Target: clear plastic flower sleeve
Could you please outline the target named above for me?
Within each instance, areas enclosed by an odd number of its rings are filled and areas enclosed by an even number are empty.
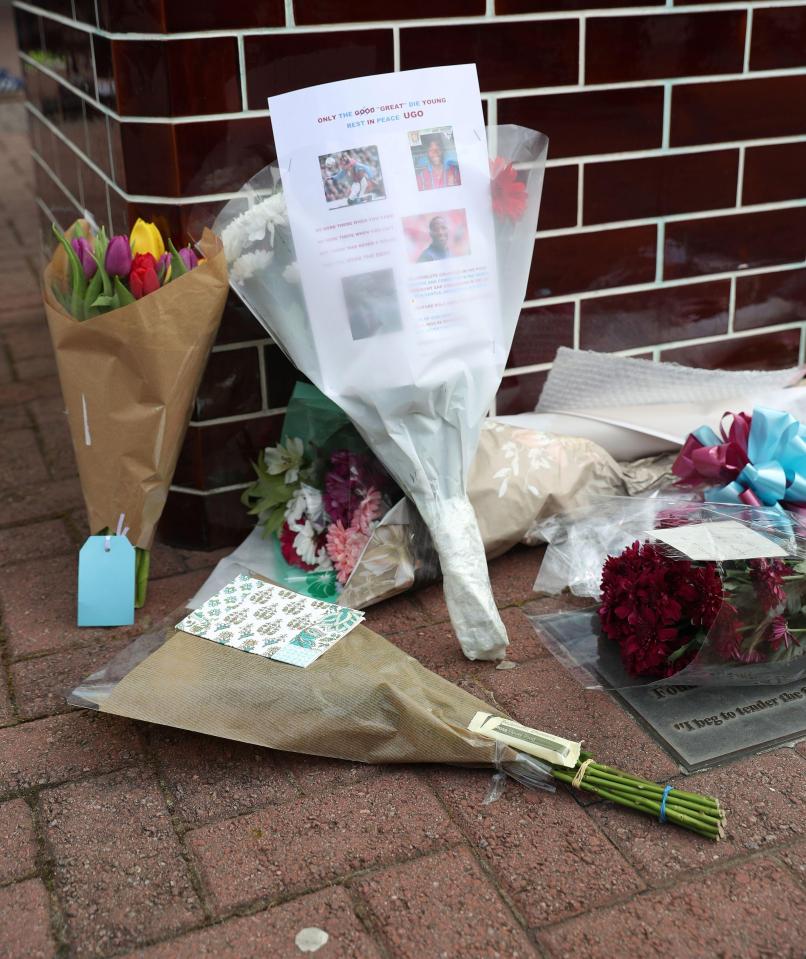
[[[453,145],[462,182],[429,194],[430,214],[402,218],[386,200],[398,190],[417,190],[406,148],[393,144],[382,131],[371,133],[373,147],[341,153],[339,141],[323,139],[287,159],[283,179],[294,164],[310,164],[318,155],[325,195],[286,201],[276,169],[263,169],[222,210],[214,225],[224,241],[234,289],[299,369],[345,411],[369,446],[416,507],[430,530],[441,564],[450,616],[463,650],[470,659],[503,658],[508,640],[491,594],[484,551],[476,519],[467,497],[467,476],[477,447],[481,425],[500,383],[522,303],[531,262],[547,145],[542,133],[507,125],[490,129],[490,165],[483,128],[473,131],[479,143],[456,139]],[[332,221],[342,223],[337,255],[312,275],[310,243],[328,244],[333,239],[316,209],[328,200],[331,161],[349,166],[360,187],[343,194],[344,210]],[[345,216],[354,220],[354,252],[343,248]],[[366,244],[377,244],[374,264],[369,263]],[[296,248],[306,243],[307,259]]]
[[[740,686],[789,684],[806,678],[806,539],[785,514],[772,510],[695,502],[680,498],[618,498],[610,497],[556,521],[548,532],[550,544],[535,587],[538,592],[558,592],[565,588],[596,601],[584,611],[533,618],[533,622],[553,652],[587,685],[615,688],[653,684]]]

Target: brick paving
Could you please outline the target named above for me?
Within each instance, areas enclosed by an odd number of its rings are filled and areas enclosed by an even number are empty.
[[[0,958],[5,959],[196,959],[249,959],[300,956],[294,937],[306,926],[320,927],[330,938],[315,955],[331,959],[641,957],[801,957],[806,933],[806,743],[747,760],[685,780],[722,797],[730,815],[727,841],[718,846],[563,790],[552,796],[511,784],[496,804],[482,805],[490,781],[489,772],[446,768],[388,769],[279,753],[69,709],[63,694],[150,622],[176,608],[196,589],[221,555],[155,547],[149,604],[132,630],[78,630],[74,624],[75,553],[85,533],[80,495],[38,292],[32,174],[20,104],[0,105],[0,615]],[[680,777],[672,760],[604,693],[584,691],[547,653],[529,626],[523,609],[547,611],[556,605],[531,594],[540,552],[519,548],[491,564],[492,581],[519,668],[501,672],[463,659],[450,633],[440,589],[392,600],[369,613],[369,623],[439,673],[527,722],[588,741],[600,756],[661,780]]]

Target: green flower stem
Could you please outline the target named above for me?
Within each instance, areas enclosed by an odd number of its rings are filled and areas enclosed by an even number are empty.
[[[135,576],[135,608],[141,608],[145,603],[146,598],[150,565],[150,551],[136,547],[135,550],[136,559]]]
[[[622,787],[629,787],[649,797],[661,797],[665,788],[653,782],[636,780],[632,777],[626,778],[617,777],[614,773],[600,771],[594,763],[586,770],[585,779],[591,778],[605,785],[609,783],[618,784]],[[667,802],[678,802],[718,815],[720,811],[718,801],[710,797],[686,793],[674,789],[669,792]]]
[[[594,762],[587,770],[595,770],[600,773],[609,773],[616,776],[623,781],[631,781],[640,785],[653,787],[662,793],[664,787],[622,771],[616,768]],[[669,795],[696,802],[704,802],[713,803],[718,809],[720,805],[718,800],[712,797],[701,794],[689,792],[673,788]],[[585,758],[589,758],[587,753]]]

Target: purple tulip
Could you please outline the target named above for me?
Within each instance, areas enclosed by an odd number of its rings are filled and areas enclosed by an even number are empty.
[[[82,266],[86,279],[91,279],[97,271],[97,263],[93,256],[92,247],[88,240],[84,237],[78,236],[71,239],[71,244]]]
[[[132,253],[128,238],[122,235],[117,235],[110,238],[105,258],[105,269],[110,276],[127,277],[130,271],[132,262]]]
[[[194,251],[189,247],[184,247],[179,250],[179,255],[188,271],[194,269],[198,264],[198,258]]]
[[[170,265],[171,259],[170,253],[166,252],[161,256],[157,262],[157,272],[161,282],[163,281]]]

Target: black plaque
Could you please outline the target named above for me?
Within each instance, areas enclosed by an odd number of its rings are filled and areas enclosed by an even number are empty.
[[[806,682],[802,679],[786,685],[726,686],[641,685],[626,674],[619,658],[616,644],[601,639],[595,662],[586,664],[588,673],[629,709],[686,772],[692,772],[806,737]],[[551,648],[570,668],[575,665],[574,649],[590,643],[591,633],[597,633],[597,617],[587,611],[542,616],[536,623],[538,630],[546,634]]]

